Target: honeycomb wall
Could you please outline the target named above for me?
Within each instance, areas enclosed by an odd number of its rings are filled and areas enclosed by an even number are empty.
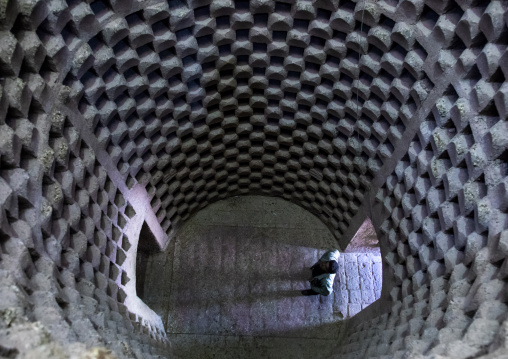
[[[383,289],[389,302],[394,303],[389,314],[377,316],[368,323],[359,324],[348,337],[350,342],[343,349],[343,354],[369,357],[387,355],[394,357],[424,353],[457,358],[470,358],[492,353],[492,357],[505,355],[508,324],[507,316],[508,236],[506,216],[506,146],[501,145],[506,135],[505,122],[497,117],[498,102],[491,103],[489,108],[475,107],[473,111],[464,112],[465,101],[456,94],[453,84],[437,102],[428,118],[422,123],[406,154],[376,194],[374,209],[383,214],[379,219],[385,274],[391,280],[385,280]]]
[[[70,98],[124,178],[145,185],[163,230],[170,231],[197,210],[216,200],[235,194],[259,193],[284,197],[316,213],[339,236],[344,232],[363,199],[370,182],[404,136],[408,122],[434,85],[424,70],[428,54],[409,25],[395,25],[396,7],[388,7],[393,13],[353,2],[309,4],[305,2],[198,2],[190,4],[174,1],[140,7],[134,2],[127,13],[105,2],[92,2],[81,22],[71,23],[54,35],[63,37],[61,52],[74,49],[79,59],[62,82],[70,88]]]
[[[383,290],[387,302],[394,303],[389,312],[381,314],[374,308],[362,318],[355,318],[344,338],[341,353],[347,357],[404,357],[424,354],[458,358],[483,357],[499,357],[506,355],[507,317],[507,223],[506,184],[507,176],[505,74],[503,57],[506,50],[506,30],[500,22],[495,32],[495,18],[501,19],[500,3],[491,2],[485,9],[465,10],[476,14],[479,25],[476,34],[482,33],[488,41],[476,49],[464,40],[464,20],[459,21],[455,30],[466,46],[454,59],[453,73],[444,92],[430,108],[404,155],[365,207],[365,212],[383,214],[376,219],[386,271]],[[470,24],[469,33],[474,33]]]
[[[70,348],[82,354],[86,348],[108,346],[121,355],[129,357],[135,355],[148,356],[159,347],[165,347],[165,334],[158,329],[146,326],[140,331],[140,323],[124,304],[127,294],[124,286],[131,280],[124,267],[127,252],[131,246],[126,231],[135,212],[102,166],[97,162],[94,151],[84,143],[76,129],[61,112],[55,112],[46,117],[36,98],[31,98],[31,108],[36,121],[6,118],[2,133],[3,148],[12,151],[2,156],[1,182],[2,186],[1,260],[0,265],[2,296],[0,307],[3,319],[0,328],[2,349],[15,354],[36,355],[41,345],[49,343],[64,355],[65,351],[59,345],[70,343],[83,343]]]
[[[145,357],[162,353],[168,346],[161,323],[135,297],[132,262],[141,226],[145,219],[163,248],[182,222],[208,204],[235,194],[259,194],[282,197],[316,214],[333,232],[343,249],[366,217],[372,218],[381,243],[384,272],[381,304],[392,309],[387,315],[381,305],[355,317],[338,341],[343,354],[404,355],[407,351],[455,356],[454,349],[467,342],[469,352],[479,356],[507,345],[501,340],[506,330],[507,178],[507,6],[505,1],[452,0],[308,1],[72,1],[11,1],[0,3],[0,182],[1,284],[7,293],[2,308],[15,316],[2,324],[1,330],[38,323],[54,343],[82,342],[89,346],[107,346],[120,355]],[[493,334],[476,342],[471,339],[486,325]]]

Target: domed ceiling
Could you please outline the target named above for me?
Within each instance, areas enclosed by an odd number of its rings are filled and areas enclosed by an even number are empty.
[[[411,139],[428,117],[443,118],[450,114],[460,119],[473,113],[497,115],[504,110],[502,95],[496,106],[493,99],[504,78],[505,68],[499,68],[506,40],[501,3],[437,1],[260,1],[68,1],[22,3],[10,1],[4,4],[2,25],[5,31],[1,63],[8,105],[5,111],[10,122],[27,117],[32,127],[39,116],[51,118],[49,145],[62,168],[77,137],[81,136],[104,166],[105,159],[115,167],[115,176],[131,188],[136,182],[146,187],[162,230],[169,233],[192,214],[212,202],[235,194],[260,194],[278,196],[291,201],[316,214],[341,239],[361,206],[369,206],[375,194],[368,192],[372,185],[380,187],[407,150]],[[451,138],[437,139],[431,145],[437,149],[447,146]],[[32,138],[24,134],[28,146]]]

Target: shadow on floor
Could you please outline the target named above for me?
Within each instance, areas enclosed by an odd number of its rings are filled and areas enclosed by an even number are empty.
[[[254,359],[281,359],[285,358],[300,359],[318,358],[320,359],[333,358],[337,350],[341,328],[340,322],[321,325],[310,329],[315,333],[315,338],[299,337],[303,333],[299,330],[284,331],[272,336],[235,336],[192,334],[170,334],[169,338],[173,348],[172,353],[177,358],[210,358],[227,359],[231,358]],[[320,338],[320,336],[330,336],[324,333],[333,333],[333,339]]]
[[[339,288],[330,296],[301,296],[301,290],[308,289],[312,266],[326,250],[333,247],[326,227],[302,209],[283,201],[263,200],[256,199],[249,206],[248,199],[244,198],[229,206],[209,207],[201,212],[183,226],[166,252],[151,257],[147,267],[144,290],[148,305],[161,315],[176,356],[187,359],[200,358],[326,358],[332,356],[343,322],[339,310],[347,309],[348,297],[340,294]]]

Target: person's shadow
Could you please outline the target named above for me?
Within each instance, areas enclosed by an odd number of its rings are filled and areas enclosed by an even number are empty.
[[[308,281],[312,279],[312,269],[309,268],[311,267],[303,266],[299,272],[295,273],[295,278],[298,279]]]

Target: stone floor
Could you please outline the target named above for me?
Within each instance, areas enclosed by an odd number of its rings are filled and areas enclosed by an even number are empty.
[[[344,317],[352,316],[378,298],[381,290],[381,268],[380,257],[369,253],[346,253],[341,256],[333,294],[327,297],[321,296],[303,297],[299,291],[309,287],[310,267],[328,249],[336,247],[335,240],[325,226],[316,218],[297,206],[278,199],[251,196],[234,198],[214,204],[199,213],[185,224],[166,252],[151,256],[145,280],[145,302],[162,317],[169,337],[172,342],[175,356],[189,358],[307,358],[311,356],[325,358],[333,355],[335,344],[339,337]]]

